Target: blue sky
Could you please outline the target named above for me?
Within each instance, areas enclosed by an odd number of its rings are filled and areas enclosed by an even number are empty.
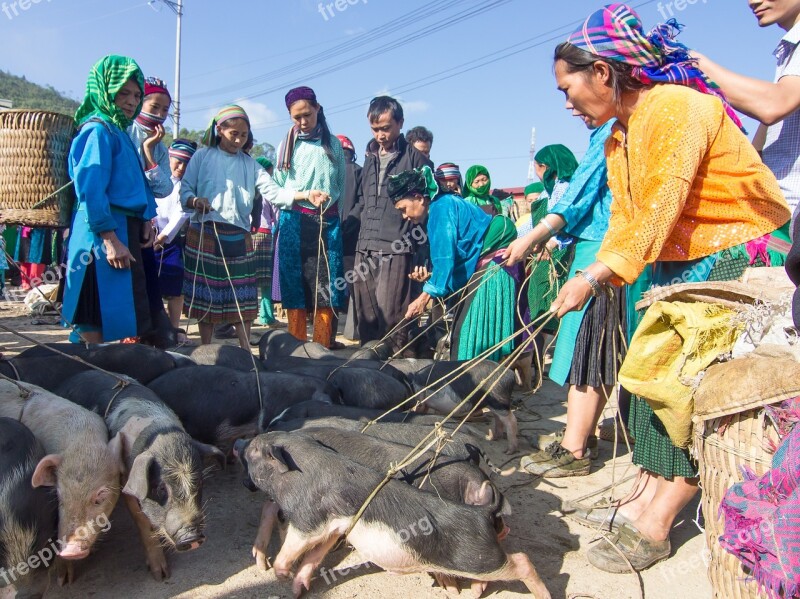
[[[250,114],[256,139],[277,145],[290,125],[282,96],[299,83],[314,87],[335,133],[345,133],[353,140],[360,155],[370,136],[365,110],[371,97],[385,93],[399,96],[406,110],[405,129],[424,124],[435,134],[432,157],[435,162],[454,161],[464,170],[477,162],[489,167],[495,187],[525,185],[532,126],[537,128],[536,146],[562,142],[581,157],[589,138],[584,125],[565,110],[563,96],[555,89],[551,58],[554,46],[602,2],[593,0],[339,0],[338,4],[313,0],[184,0],[182,83],[182,127],[204,128],[215,107],[240,99]],[[90,65],[107,53],[125,54],[136,58],[146,75],[160,76],[174,88],[175,16],[164,6],[157,12],[143,0],[20,0],[0,0],[0,68],[81,98]],[[683,0],[675,1],[633,1],[648,28],[671,15],[687,26],[680,40],[744,74],[771,79],[774,71],[772,52],[783,32],[776,27],[760,30],[745,0]]]

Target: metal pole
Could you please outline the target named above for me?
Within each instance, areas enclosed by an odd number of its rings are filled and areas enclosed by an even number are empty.
[[[183,14],[182,10],[183,0],[177,0],[177,21],[176,44],[175,90],[174,105],[174,138],[178,138],[180,134],[180,76],[181,54],[181,22]]]

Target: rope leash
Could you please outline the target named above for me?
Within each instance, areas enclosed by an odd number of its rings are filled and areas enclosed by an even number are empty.
[[[228,279],[234,299],[242,332],[247,334],[247,330],[238,298],[235,287],[233,283],[227,261],[224,255],[221,242],[215,221],[212,221],[212,225],[216,238],[222,260]],[[256,381],[260,409],[263,410],[264,404],[263,395],[255,357],[251,350],[249,352]]]
[[[19,270],[20,274],[24,278],[31,288],[39,293],[44,301],[50,306],[52,310],[58,314],[62,323],[66,324],[86,345],[88,342],[84,336],[76,329],[74,324],[67,322],[60,308],[46,296],[40,287],[40,285],[34,283],[35,279],[30,278],[27,274],[23,273],[20,263],[13,259],[8,252],[4,250],[7,261],[15,266]]]
[[[0,324],[0,329],[17,336],[37,346],[43,347],[53,352],[62,356],[78,362],[87,367],[98,371],[110,376],[112,376],[120,381],[126,382],[126,379],[117,373],[111,372],[99,367],[84,360],[79,356],[71,355],[63,352],[53,347],[38,341],[24,334],[14,330],[1,323]]]
[[[385,477],[369,495],[354,517],[343,536],[344,538],[348,536],[363,515],[369,505],[377,495],[395,475],[399,471],[420,457],[436,443],[451,441],[456,433],[465,425],[467,421],[480,406],[482,402],[478,401],[452,432],[443,432],[442,425],[448,421],[478,392],[479,385],[442,420],[434,425],[433,430],[409,452],[406,457],[397,464],[390,467]],[[507,372],[510,367],[510,363],[498,365],[481,383],[482,384],[492,377],[501,369]],[[554,315],[550,314],[548,318],[539,326],[540,331]],[[437,437],[429,441],[432,436]]]

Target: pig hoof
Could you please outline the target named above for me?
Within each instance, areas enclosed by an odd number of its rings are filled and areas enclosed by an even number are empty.
[[[446,590],[447,593],[459,595],[460,591],[460,585],[458,579],[455,577],[438,573],[434,573],[433,576],[439,586]]]
[[[266,554],[266,550],[256,546],[253,546],[252,551],[252,555],[256,560],[257,568],[267,571],[272,567],[268,555]]]
[[[63,587],[66,584],[72,584],[74,580],[74,566],[73,562],[59,559],[57,560],[56,573],[58,585]]]
[[[472,581],[471,587],[474,597],[478,599],[482,596],[485,591],[487,587],[488,583],[484,581]]]
[[[159,556],[155,556],[148,559],[148,566],[151,574],[155,580],[159,582],[170,577],[170,571],[163,553]]]
[[[302,596],[305,592],[310,590],[311,578],[311,572],[306,572],[295,577],[292,587],[293,593],[294,598],[297,599]]]

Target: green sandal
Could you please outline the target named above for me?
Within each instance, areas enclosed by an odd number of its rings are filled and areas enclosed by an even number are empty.
[[[663,541],[651,541],[647,539],[631,524],[625,523],[620,526],[618,531],[611,539],[603,538],[587,554],[588,561],[598,569],[611,573],[629,573],[632,566],[635,571],[641,571],[660,561],[669,558],[671,551],[670,539]],[[624,555],[628,563],[620,554]]]

